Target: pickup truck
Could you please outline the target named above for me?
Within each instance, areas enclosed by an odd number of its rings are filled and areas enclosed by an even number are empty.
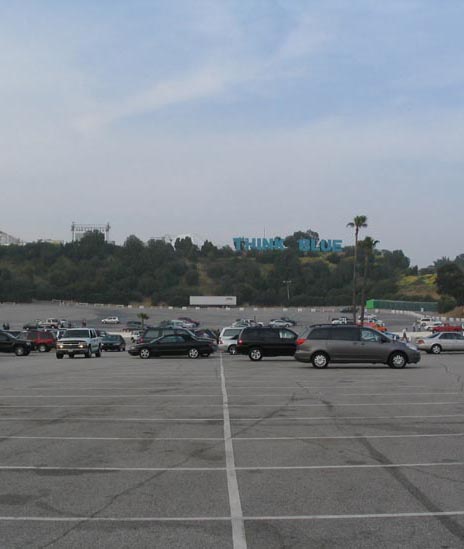
[[[93,353],[97,357],[101,357],[101,350],[102,342],[95,329],[89,328],[67,329],[62,336],[56,343],[56,358],[61,360],[66,353],[71,358],[78,354],[82,354],[87,358],[91,358]]]

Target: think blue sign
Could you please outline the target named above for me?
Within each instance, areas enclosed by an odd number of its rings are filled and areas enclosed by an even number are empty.
[[[282,238],[272,238],[268,239],[264,238],[255,238],[235,237],[233,239],[235,251],[243,251],[256,250],[260,251],[271,250],[285,250],[286,247]],[[342,240],[331,240],[301,239],[298,242],[299,250],[303,252],[341,252],[343,248],[342,245]]]

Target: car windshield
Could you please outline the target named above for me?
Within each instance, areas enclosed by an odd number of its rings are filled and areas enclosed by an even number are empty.
[[[119,336],[115,335],[107,335],[103,338],[107,341],[119,341]]]
[[[66,330],[62,337],[65,338],[69,338],[82,337],[84,338],[89,337],[89,331],[87,330]]]

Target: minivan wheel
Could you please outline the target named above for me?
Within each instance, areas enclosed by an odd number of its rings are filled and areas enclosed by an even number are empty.
[[[189,358],[193,359],[197,359],[198,358],[200,354],[198,350],[199,349],[194,348],[190,348],[192,349],[189,349],[188,354]]]
[[[142,348],[139,354],[139,355],[141,359],[148,359],[150,356],[150,350],[146,348]]]
[[[56,356],[57,359],[63,359],[63,354],[59,353],[57,353]]]
[[[249,354],[249,358],[253,361],[258,361],[262,359],[263,355],[261,350],[257,348],[254,348],[250,350]]]
[[[238,354],[237,353],[237,346],[235,345],[230,345],[228,349],[229,354],[234,355]]]
[[[395,352],[390,356],[389,363],[390,367],[395,368],[404,368],[406,364],[407,360],[404,354],[400,352]]]
[[[328,366],[329,362],[328,356],[325,353],[321,352],[316,352],[313,356],[311,360],[314,368],[324,368]]]
[[[434,354],[440,354],[442,350],[440,345],[436,344],[431,347],[431,352]]]

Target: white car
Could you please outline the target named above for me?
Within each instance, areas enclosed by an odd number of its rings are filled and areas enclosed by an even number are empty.
[[[290,322],[280,319],[274,319],[269,322],[269,326],[275,328],[285,328],[293,326],[294,325]]]
[[[120,322],[119,317],[115,316],[111,316],[101,320],[101,323],[106,324],[119,324]]]
[[[218,349],[224,352],[228,352],[233,355],[237,354],[236,353],[237,343],[238,337],[243,328],[241,327],[230,327],[226,327],[221,330],[219,337]]]

